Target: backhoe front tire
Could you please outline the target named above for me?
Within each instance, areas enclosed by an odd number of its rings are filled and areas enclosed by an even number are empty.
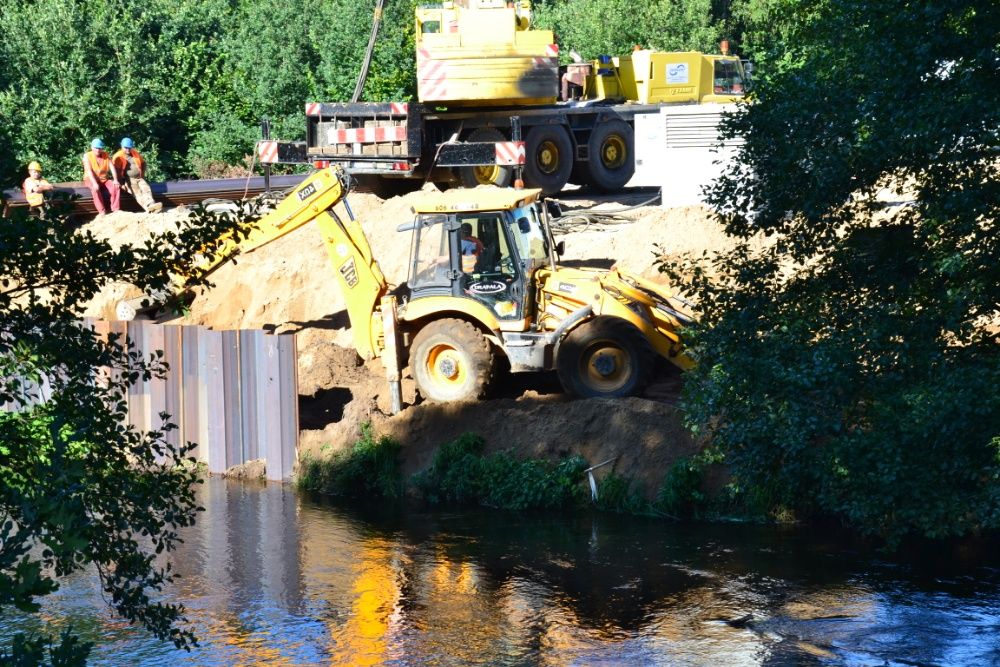
[[[435,402],[474,400],[484,396],[492,380],[494,371],[494,356],[489,342],[479,330],[468,322],[452,318],[447,318],[428,323],[415,336],[410,352],[409,366],[420,393],[425,399]]]
[[[566,392],[572,395],[585,398],[612,398],[634,395],[642,391],[648,382],[655,364],[655,353],[641,331],[625,320],[615,317],[598,317],[583,324],[571,331],[559,348],[557,363],[557,373]]]

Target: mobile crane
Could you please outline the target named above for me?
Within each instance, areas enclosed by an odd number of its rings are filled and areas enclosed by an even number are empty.
[[[481,398],[489,387],[502,356],[514,373],[555,369],[567,393],[584,397],[615,397],[638,393],[649,379],[657,354],[684,370],[694,364],[683,349],[678,330],[690,322],[681,302],[659,286],[616,270],[564,268],[557,265],[561,244],[555,243],[549,227],[549,208],[538,190],[488,186],[422,195],[413,205],[414,219],[398,225],[398,231],[412,233],[409,276],[405,284],[390,290],[366,236],[347,204],[348,176],[336,164],[311,173],[272,210],[255,223],[244,239],[228,241],[202,265],[208,271],[240,253],[249,252],[314,221],[324,240],[338,286],[345,298],[356,352],[365,359],[381,357],[392,389],[393,412],[401,409],[400,390],[401,359],[405,358],[422,397],[439,402]],[[340,204],[347,215],[335,211]]]
[[[741,59],[728,53],[672,52],[638,49],[629,54],[559,67],[559,48],[551,31],[532,28],[529,0],[449,0],[415,8],[417,101],[384,103],[356,102],[340,103],[307,102],[305,160],[339,162],[365,187],[384,197],[416,190],[427,180],[443,186],[510,185],[518,168],[528,186],[541,188],[546,195],[558,192],[569,182],[606,191],[620,190],[635,173],[634,120],[637,114],[659,114],[677,105],[732,103],[743,99],[748,85]]]

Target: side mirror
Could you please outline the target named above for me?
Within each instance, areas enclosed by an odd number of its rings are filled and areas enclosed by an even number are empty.
[[[558,201],[554,200],[546,200],[545,202],[547,209],[548,216],[551,218],[557,218],[562,217],[562,212],[561,207]]]
[[[555,251],[558,256],[562,256],[565,252],[565,241],[561,240],[555,244]]]

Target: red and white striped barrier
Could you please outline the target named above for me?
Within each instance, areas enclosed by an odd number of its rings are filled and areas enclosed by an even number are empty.
[[[305,105],[305,116],[319,116],[320,114],[321,104],[314,102],[307,102]]]
[[[259,141],[257,144],[257,151],[258,161],[263,164],[272,164],[278,162],[278,141]]]
[[[356,128],[329,130],[328,135],[328,143],[333,144],[373,143],[380,142],[399,142],[406,141],[407,135],[407,128],[404,124],[395,126],[383,127]]]
[[[426,49],[420,48],[417,54],[417,69],[418,89],[422,100],[446,100],[448,95],[447,84],[447,66],[445,62],[433,59],[430,52]]]
[[[496,164],[501,165],[513,165],[524,164],[526,161],[526,155],[525,142],[521,141],[511,141],[507,142],[497,142],[495,145],[495,152]]]

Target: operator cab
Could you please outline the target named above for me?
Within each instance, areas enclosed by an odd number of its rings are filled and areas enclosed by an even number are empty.
[[[426,196],[414,205],[415,221],[401,229],[413,229],[408,285],[412,299],[430,296],[450,296],[475,300],[483,304],[500,320],[522,320],[527,312],[532,290],[528,289],[535,270],[550,263],[549,239],[542,221],[538,189],[517,190],[506,188],[482,187],[474,189],[460,189]]]

